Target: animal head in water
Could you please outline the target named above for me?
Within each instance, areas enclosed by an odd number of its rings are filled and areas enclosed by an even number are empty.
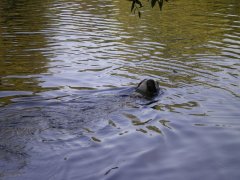
[[[136,89],[136,93],[137,92],[147,97],[151,97],[150,98],[155,96],[158,95],[160,88],[159,89],[159,84],[158,82],[153,80],[154,79],[145,79],[139,83]]]

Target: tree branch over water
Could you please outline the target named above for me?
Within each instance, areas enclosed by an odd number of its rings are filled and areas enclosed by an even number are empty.
[[[141,13],[140,8],[144,7],[143,6],[142,2],[141,1],[143,0],[128,0],[132,2],[131,9],[131,13],[132,11],[135,15],[137,11],[139,18],[141,17]],[[157,5],[157,7],[158,5],[161,12],[162,9],[164,1],[168,2],[168,0],[148,0],[148,2],[150,2],[152,8],[155,7],[156,3]]]

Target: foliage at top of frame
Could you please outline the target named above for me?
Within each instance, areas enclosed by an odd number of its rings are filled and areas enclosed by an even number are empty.
[[[132,2],[131,8],[131,12],[135,14],[137,11],[139,18],[141,17],[141,13],[140,8],[144,7],[143,6],[142,2],[140,1],[142,0],[128,0]],[[159,6],[160,12],[162,9],[164,1],[168,2],[168,0],[149,0],[147,1],[151,3],[151,6],[152,8],[155,7],[156,4]]]

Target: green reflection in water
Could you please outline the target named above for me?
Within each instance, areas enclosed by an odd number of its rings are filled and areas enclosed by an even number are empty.
[[[228,35],[234,40],[229,43],[238,48],[239,37],[239,2],[235,1],[225,2],[226,1],[211,2],[207,0],[203,1],[190,1],[184,0],[180,1],[175,1],[167,3],[162,13],[156,9],[152,9],[145,7],[141,20],[134,16],[130,18],[128,12],[124,15],[120,14],[118,17],[124,31],[129,32],[129,36],[122,41],[137,48],[136,55],[131,58],[140,62],[138,67],[124,67],[128,72],[147,75],[154,75],[161,78],[164,86],[169,87],[177,87],[183,84],[203,84],[209,86],[214,86],[209,80],[215,81],[220,80],[226,76],[223,71],[227,70],[230,74],[232,66],[238,77],[237,66],[236,58],[239,59],[239,51],[233,48],[229,51],[233,53],[226,53],[226,39]],[[237,96],[236,90],[222,84],[218,83],[217,88],[223,88]],[[122,12],[129,7],[123,1],[119,1],[119,6]],[[234,60],[225,67],[222,67],[226,58],[234,58]]]
[[[14,96],[15,92],[24,90],[25,94],[30,94],[43,91],[42,87],[38,84],[42,81],[38,79],[42,74],[46,74],[48,70],[48,59],[51,54],[47,52],[48,44],[46,36],[48,35],[42,31],[47,28],[49,23],[49,18],[46,17],[46,11],[48,6],[48,2],[39,1],[35,0],[30,2],[21,0],[19,1],[12,0],[10,1],[4,0],[0,2],[0,42],[0,75],[1,80],[0,91],[13,92],[12,95],[0,99],[2,104],[10,104],[10,98],[21,96],[21,92],[16,96]]]

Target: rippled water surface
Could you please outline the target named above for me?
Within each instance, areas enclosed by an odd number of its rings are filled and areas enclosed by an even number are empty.
[[[186,180],[200,179],[209,180],[238,180],[240,176],[240,18],[240,0],[219,0],[215,1],[205,0],[190,1],[186,0],[173,0],[165,4],[161,13],[157,7],[152,10],[145,1],[141,19],[130,13],[130,2],[119,0],[86,1],[82,0],[47,0],[0,0],[0,179],[18,179],[95,180],[105,179],[118,180],[171,180],[175,179]],[[153,100],[145,99],[134,94],[134,87],[144,78],[152,78],[158,81],[162,90],[160,95]]]

